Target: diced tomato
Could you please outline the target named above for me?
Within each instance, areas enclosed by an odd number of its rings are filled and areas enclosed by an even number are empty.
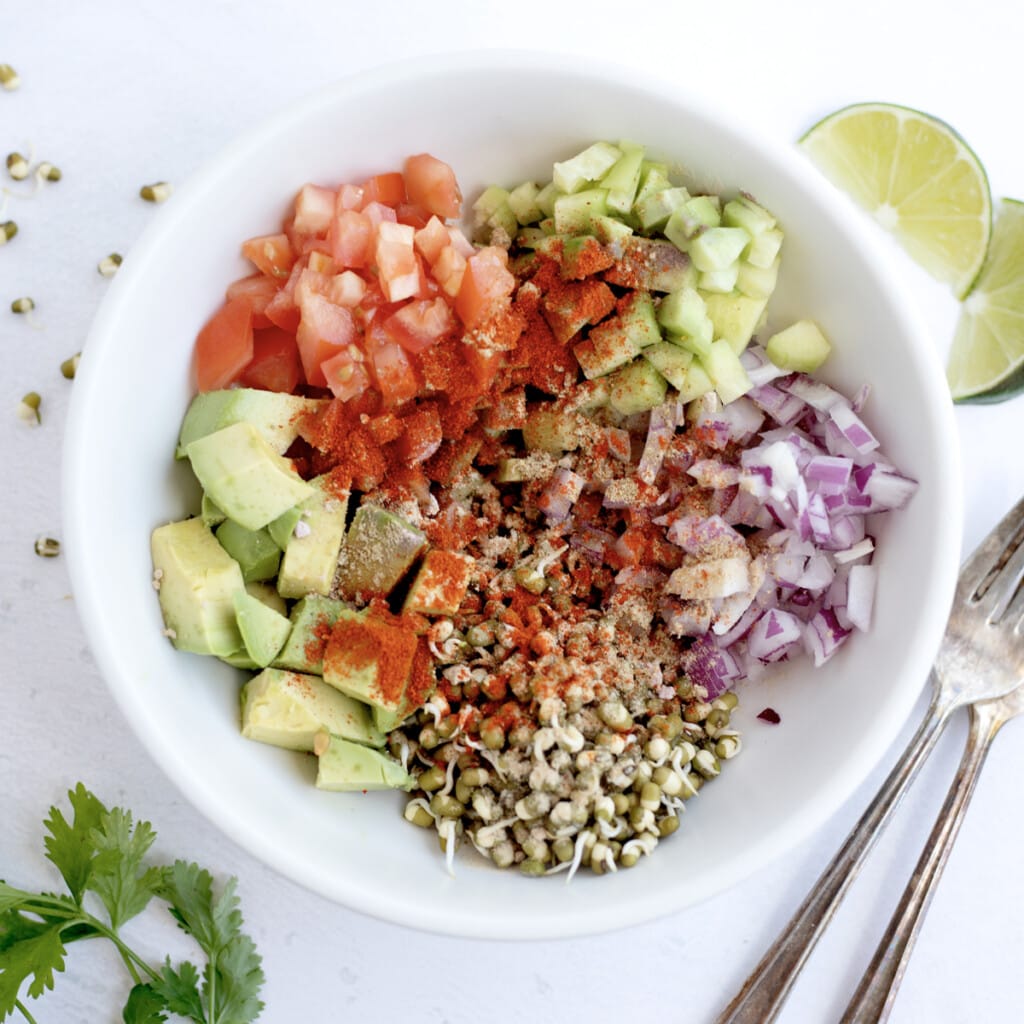
[[[373,236],[373,223],[367,214],[351,209],[343,209],[333,219],[329,234],[332,256],[340,268],[361,268],[367,265],[371,259]]]
[[[308,384],[315,386],[326,386],[326,379],[321,364],[342,349],[353,343],[357,337],[357,330],[350,310],[334,304],[317,292],[297,289],[296,296],[301,316],[296,336],[304,373]]]
[[[443,298],[415,300],[407,303],[383,321],[383,325],[389,336],[408,351],[417,353],[433,345],[453,332],[456,326],[454,314]]]
[[[362,211],[369,219],[373,227],[377,227],[381,223],[386,222],[397,223],[397,213],[391,206],[378,202],[371,202],[366,205]]]
[[[405,185],[410,201],[443,218],[459,218],[461,211],[462,198],[454,172],[449,165],[427,153],[410,156],[405,162],[404,169]]]
[[[385,332],[380,324],[373,322],[368,327],[365,338],[366,349],[369,356],[375,384],[382,397],[384,408],[390,408],[414,397],[419,389],[415,372],[405,351]]]
[[[389,172],[372,177],[363,184],[364,198],[364,205],[375,202],[394,207],[407,200],[406,185],[403,176],[400,172]]]
[[[296,236],[298,244],[298,252],[303,256],[310,257],[316,254],[327,257],[331,257],[331,249],[329,241],[326,237],[316,236]]]
[[[429,264],[433,264],[437,259],[442,249],[451,244],[449,232],[447,228],[439,218],[432,216],[423,227],[416,231],[414,242],[415,248]]]
[[[396,451],[400,458],[408,464],[417,464],[431,457],[439,448],[442,442],[442,425],[436,402],[422,403],[414,412],[402,419],[404,430],[402,436],[396,441]]]
[[[443,291],[453,299],[457,296],[461,287],[467,264],[466,258],[453,245],[445,245],[440,251],[436,260],[432,262],[431,268],[433,276]]]
[[[515,286],[515,279],[507,268],[507,253],[499,247],[491,246],[479,250],[468,258],[466,268],[459,291],[455,299],[455,309],[463,323],[469,328],[477,326],[493,313],[512,292]]]
[[[421,228],[427,223],[431,216],[429,211],[413,203],[400,203],[396,208],[396,216],[399,223],[410,225],[417,229]]]
[[[448,227],[451,243],[458,253],[467,259],[477,251],[476,248],[459,228],[455,227]],[[506,255],[506,266],[507,264],[507,253]]]
[[[329,227],[335,211],[336,199],[336,191],[307,183],[301,188],[296,198],[294,215],[292,219],[292,228],[297,235],[325,235]]]
[[[414,296],[419,292],[421,286],[420,269],[414,249],[414,230],[411,226],[384,222],[377,226],[374,259],[384,293],[388,300],[394,302]]]
[[[234,381],[253,357],[252,308],[244,298],[234,298],[224,303],[205,324],[198,334],[195,345],[195,365],[198,390],[204,392],[223,388]]]
[[[469,367],[474,379],[481,388],[488,388],[505,362],[505,354],[500,351],[485,350],[472,345],[468,344],[463,346],[463,358]]]
[[[226,300],[241,298],[249,303],[253,313],[253,327],[260,328],[270,326],[271,322],[264,312],[276,296],[279,289],[279,283],[261,273],[257,273],[237,280],[229,285],[226,291]]]
[[[327,386],[335,396],[343,401],[348,401],[365,391],[370,385],[370,376],[363,361],[362,352],[353,345],[349,345],[322,363],[320,368],[324,375]]]
[[[366,294],[367,286],[365,280],[353,271],[347,270],[333,276],[330,281],[326,295],[332,302],[344,307],[355,308],[360,304]]]
[[[238,379],[243,386],[285,393],[293,393],[302,379],[301,363],[295,335],[291,333],[272,326],[254,333],[253,347],[254,353],[251,362],[247,365]]]
[[[336,202],[336,214],[344,210],[357,210],[361,209],[365,201],[365,196],[363,188],[359,186],[351,184],[344,184],[339,187]]]
[[[244,242],[242,246],[242,255],[248,259],[264,274],[279,281],[287,279],[296,258],[287,235],[283,234],[254,237]]]
[[[329,275],[333,275],[337,269],[330,255],[321,250],[310,250],[309,255],[308,265],[309,270],[320,274]]]

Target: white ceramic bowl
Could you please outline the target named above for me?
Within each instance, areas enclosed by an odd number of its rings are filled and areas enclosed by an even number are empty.
[[[801,842],[842,804],[889,747],[919,695],[944,626],[958,562],[960,527],[956,438],[945,384],[926,333],[884,270],[884,258],[860,217],[788,144],[762,139],[674,86],[627,71],[550,55],[486,52],[403,63],[333,85],[297,104],[229,147],[161,209],[115,279],[88,339],[69,417],[64,466],[65,536],[77,605],[99,665],[126,717],[159,765],[210,820],[263,861],[328,898],[397,923],[465,936],[517,938],[579,935],[633,924],[689,905],[725,888]],[[798,663],[776,680],[752,686],[738,719],[745,733],[744,751],[688,809],[682,829],[637,868],[614,876],[535,881],[494,869],[470,851],[459,856],[454,880],[446,874],[434,834],[405,824],[396,794],[337,795],[313,788],[314,760],[241,739],[238,726],[239,673],[213,659],[178,653],[166,640],[150,579],[149,534],[154,526],[198,508],[187,466],[173,462],[173,444],[190,396],[190,355],[196,331],[222,298],[225,285],[245,271],[239,241],[274,228],[301,183],[353,180],[400,166],[406,154],[428,150],[454,165],[467,198],[489,183],[549,178],[551,165],[597,139],[636,139],[695,181],[719,190],[748,189],[776,213],[787,232],[782,274],[770,311],[775,324],[810,316],[823,325],[835,348],[823,377],[851,392],[867,381],[874,387],[866,415],[892,458],[921,484],[909,507],[878,527],[880,581],[873,632],[857,636],[820,672]],[[753,718],[767,704],[781,712],[782,724],[772,728]]]

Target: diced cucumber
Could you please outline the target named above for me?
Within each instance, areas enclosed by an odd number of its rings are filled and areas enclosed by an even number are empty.
[[[735,289],[739,273],[739,260],[729,266],[720,270],[706,271],[700,273],[697,280],[697,287],[704,292],[727,294]]]
[[[674,212],[685,204],[691,198],[687,188],[680,187],[668,187],[646,195],[634,203],[633,210],[643,230],[650,231],[662,228]]]
[[[712,227],[704,230],[690,241],[688,252],[696,268],[703,272],[724,270],[736,262],[750,241],[750,236],[744,229],[735,227]]]
[[[708,352],[702,359],[702,363],[721,401],[726,404],[746,393],[751,388],[751,382],[737,354],[726,339],[718,339],[712,343]]]
[[[783,232],[777,228],[773,228],[753,237],[746,253],[746,258],[748,262],[757,267],[769,267],[777,260],[784,238]]]
[[[615,303],[614,295],[605,283],[595,278],[589,278],[576,282],[565,282],[560,290],[548,292],[542,300],[542,312],[556,339],[561,345],[569,342],[587,323],[596,323],[611,312]]]
[[[540,227],[523,227],[519,231],[516,237],[515,242],[519,248],[532,249],[541,249],[548,238],[552,237],[544,232]]]
[[[589,379],[604,376],[629,363],[639,354],[639,350],[624,331],[618,319],[614,321],[600,325],[591,330],[588,337],[575,344],[573,351],[585,375]]]
[[[556,466],[554,458],[549,455],[544,458],[543,453],[534,453],[528,458],[506,458],[499,461],[495,478],[497,483],[518,483],[530,480],[545,479],[549,478]]]
[[[568,160],[555,163],[553,169],[553,183],[563,193],[576,193],[583,189],[587,184],[599,181],[615,164],[623,155],[619,148],[606,142],[596,142]]]
[[[775,227],[776,221],[771,213],[748,196],[742,194],[724,204],[722,212],[722,223],[728,226],[744,228],[750,236],[755,237]]]
[[[639,185],[645,149],[634,143],[622,141],[619,146],[622,155],[600,181],[600,186],[608,190],[608,205],[611,210],[621,214],[627,213],[631,210]]]
[[[554,202],[554,221],[556,231],[560,234],[583,234],[592,232],[594,218],[608,215],[607,189],[594,188],[560,196]]]
[[[727,294],[704,294],[705,305],[713,326],[714,337],[726,339],[737,354],[742,353],[763,321],[768,300],[754,298],[734,292]]]
[[[667,340],[676,346],[686,350],[698,356],[706,354],[714,338],[714,328],[709,316],[705,316],[697,331],[691,334],[667,334]]]
[[[508,205],[509,191],[497,185],[493,185],[486,188],[474,202],[472,206],[474,217],[474,226],[477,227],[486,222],[489,218],[503,207]]]
[[[583,441],[580,432],[580,418],[577,413],[565,411],[540,408],[530,411],[522,428],[523,441],[528,451],[542,451],[557,455],[578,449]]]
[[[638,188],[634,203],[634,208],[652,195],[672,187],[672,183],[669,179],[666,165],[644,160],[641,166],[641,174]]]
[[[521,225],[532,224],[542,219],[544,215],[537,203],[539,188],[533,181],[526,181],[515,188],[508,194],[507,201],[509,207]]]
[[[707,228],[718,227],[721,223],[721,201],[719,195],[704,194],[694,196],[685,204],[685,208],[690,217],[699,224]]]
[[[737,290],[743,294],[755,298],[768,299],[774,291],[777,283],[779,264],[778,260],[766,268],[756,267],[744,259],[739,262],[739,266],[736,284]]]
[[[596,216],[591,219],[592,226],[595,234],[599,241],[607,245],[618,243],[621,244],[633,234],[633,228],[612,216]]]
[[[660,342],[662,338],[658,323],[654,301],[650,293],[643,290],[629,292],[619,303],[618,317],[626,333],[634,345],[641,350],[650,345]]]
[[[770,360],[782,369],[810,373],[818,369],[828,356],[831,350],[831,345],[816,324],[809,320],[801,320],[773,335],[766,344],[766,351]]]
[[[540,189],[534,198],[534,201],[544,217],[550,219],[553,215],[555,201],[561,193],[553,182],[549,182]]]
[[[661,342],[646,349],[642,354],[673,387],[682,393],[687,385],[687,371],[694,358],[693,353],[668,342]]]
[[[688,368],[687,373],[686,388],[680,390],[680,399],[685,402],[690,402],[710,394],[718,401],[717,396],[714,392],[714,385],[700,357],[695,357]]]
[[[694,288],[686,287],[670,292],[662,298],[657,310],[657,321],[665,330],[678,335],[696,335],[704,329],[703,325],[707,318],[707,313],[703,297]]]
[[[647,359],[639,358],[628,365],[616,371],[610,382],[610,404],[616,411],[625,416],[647,411],[658,405],[664,400],[668,385],[667,381]]]
[[[563,242],[560,258],[562,275],[564,279],[577,280],[592,275],[613,265],[615,260],[593,234],[571,236]]]
[[[474,239],[483,244],[508,245],[518,232],[519,223],[509,204],[509,192],[498,186],[489,186],[473,204]]]

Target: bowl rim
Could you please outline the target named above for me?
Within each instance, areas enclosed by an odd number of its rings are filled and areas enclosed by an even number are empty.
[[[299,858],[291,856],[245,818],[224,805],[211,789],[197,784],[197,776],[158,731],[138,728],[139,698],[118,669],[111,642],[115,639],[102,614],[102,594],[92,572],[90,540],[76,524],[75,506],[89,491],[89,481],[81,471],[94,381],[87,358],[71,395],[62,452],[62,515],[69,572],[79,617],[107,688],[156,763],[189,802],[223,834],[276,871],[316,893],[369,916],[433,933],[488,939],[547,939],[591,935],[639,924],[681,909],[683,904],[658,898],[658,892],[612,912],[587,907],[574,914],[498,929],[480,914],[456,913],[442,920],[338,878],[312,879]],[[658,92],[691,115],[711,121],[722,134],[743,140],[814,196],[856,244],[888,261],[865,216],[821,176],[796,149],[723,111],[669,79],[624,64],[602,61],[599,72],[586,57],[554,51],[497,48],[456,50],[391,61],[312,90],[247,130],[212,156],[178,188],[174,205],[158,211],[131,249],[131,260],[112,282],[87,334],[86,349],[104,349],[115,335],[120,305],[137,271],[159,254],[162,239],[179,217],[187,217],[191,198],[214,186],[244,154],[291,123],[366,92],[440,72],[467,74],[485,70],[558,72]],[[918,633],[921,648],[936,652],[953,598],[962,536],[963,503],[959,488],[960,452],[953,408],[922,314],[913,304],[893,304],[893,313],[921,371],[938,442],[949,453],[948,471],[938,478],[939,500],[946,510],[938,550],[951,552],[938,572],[938,584]],[[921,686],[902,685],[896,714],[881,722],[868,742],[865,767],[837,771],[825,786],[789,819],[787,827],[762,840],[729,871],[710,870],[685,905],[692,906],[739,882],[798,847],[836,813],[883,758],[907,721],[926,681],[923,663]],[[892,289],[881,270],[869,267],[881,290]]]

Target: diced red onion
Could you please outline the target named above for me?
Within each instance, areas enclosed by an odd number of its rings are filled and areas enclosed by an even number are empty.
[[[725,541],[739,549],[745,551],[744,538],[719,516],[702,517],[695,515],[686,515],[673,520],[666,533],[667,539],[690,554],[698,554]]]
[[[559,467],[554,472],[547,486],[537,501],[537,506],[547,517],[550,521],[558,522],[567,518],[573,505],[582,492],[585,481],[584,477],[566,468]]]
[[[846,617],[853,626],[862,631],[867,631],[870,627],[872,615],[877,575],[877,569],[869,564],[860,564],[850,567],[847,583]]]
[[[569,539],[570,545],[583,551],[591,561],[599,563],[603,561],[606,550],[615,544],[616,538],[614,534],[594,527],[589,524],[584,524],[573,531]]]
[[[833,610],[822,608],[805,624],[802,637],[804,646],[816,668],[830,659],[850,634],[849,630],[844,629],[838,621]]]
[[[730,650],[720,648],[707,634],[697,639],[684,656],[685,670],[690,680],[706,690],[708,699],[713,699],[728,689],[731,682],[742,677],[744,673],[741,666]]]
[[[780,609],[769,609],[758,620],[750,631],[747,640],[747,648],[751,656],[764,663],[771,663],[787,657],[800,642],[803,634],[804,624],[792,614]]]
[[[740,356],[740,360],[753,386],[758,386],[787,375],[788,371],[783,370],[769,360],[765,351],[760,345],[750,344]]]
[[[848,404],[844,402],[833,405],[829,410],[830,417],[845,438],[859,453],[864,454],[879,447],[878,441]]]
[[[670,635],[679,637],[683,636],[696,637],[705,635],[710,628],[711,616],[710,604],[706,602],[682,602],[673,598],[665,598],[662,602],[659,611]]]

